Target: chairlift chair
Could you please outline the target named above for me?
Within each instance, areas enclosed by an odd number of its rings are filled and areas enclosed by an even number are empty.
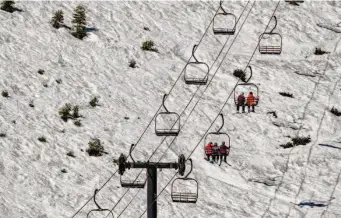
[[[236,91],[238,86],[248,86],[255,87],[256,89],[256,93],[254,93],[255,99],[259,99],[259,89],[257,85],[253,83],[241,83],[237,85],[234,90],[234,100],[236,105],[238,105],[238,94],[240,94],[236,92],[238,91]],[[257,106],[259,101],[260,100],[256,100],[255,102],[255,106]]]
[[[108,209],[104,209],[100,207],[98,203],[96,201],[96,194],[97,194],[99,190],[97,189],[96,189],[93,197],[95,205],[97,206],[97,209],[90,210],[87,215],[87,218],[90,218],[90,214],[97,212],[109,212],[108,217],[109,215],[110,213],[110,217],[114,218],[114,215],[112,211]]]
[[[213,19],[213,33],[216,35],[234,35],[236,29],[237,19],[235,15],[231,13],[227,13],[222,6],[222,1],[220,1],[220,3],[219,10],[220,8],[222,12],[217,12]],[[226,22],[230,20],[229,19],[233,20],[233,26],[227,26]],[[218,22],[223,20],[226,21],[225,24],[223,23]]]
[[[230,147],[230,137],[227,133],[223,132],[221,132],[222,127],[223,129],[224,123],[224,117],[222,113],[220,115],[222,119],[222,124],[220,128],[216,131],[214,132],[210,132],[205,136],[204,143],[204,155],[206,155],[206,147],[208,143],[210,140],[209,141],[210,136],[223,136],[227,138],[228,140],[229,141],[224,140],[226,144],[226,146]]]
[[[167,95],[166,93],[163,98],[163,103],[162,101],[163,107],[166,111],[167,112],[160,112],[155,118],[155,132],[157,136],[178,136],[178,135],[180,131],[180,117],[177,113],[173,112],[169,112],[165,105],[165,102]],[[175,121],[171,124],[172,126],[170,127],[165,127],[161,126],[160,121],[162,118],[171,118],[171,121]]]
[[[270,32],[265,32],[259,36],[259,50],[260,54],[277,54],[277,55],[281,54],[282,50],[282,38],[281,34],[272,32],[275,30],[275,29],[277,25],[277,20],[276,16],[271,17],[274,18],[275,22],[275,26],[273,28]],[[274,39],[277,37],[279,40],[280,41],[275,43],[277,44],[272,44],[268,45],[264,43],[265,40],[265,43],[267,39]],[[266,38],[267,37],[269,38]]]
[[[120,179],[121,187],[126,188],[142,188],[142,190],[145,186],[147,179],[143,180],[138,180],[138,178],[137,178],[134,180],[122,180],[122,174],[124,174],[120,172]],[[134,144],[132,144],[129,153],[129,155],[134,163],[135,163],[135,161],[131,155]],[[127,159],[123,160],[126,161],[126,160]]]
[[[189,160],[191,164],[191,168],[189,172],[185,177],[181,178],[177,178],[172,182],[171,191],[171,197],[173,202],[180,203],[196,203],[198,198],[198,182],[196,179],[188,177],[190,173],[191,173],[193,168],[193,164],[192,159],[189,159]],[[195,185],[196,187],[196,192],[176,192],[175,193],[174,188],[180,181],[184,181],[189,184],[191,183]]]
[[[198,45],[194,45],[192,51],[192,55],[195,61],[187,63],[187,64],[184,70],[184,79],[186,84],[191,85],[206,85],[208,80],[209,68],[209,67],[206,63],[198,61],[197,57],[196,59],[194,52],[195,53],[197,46]],[[199,67],[203,67],[205,70],[201,73],[205,73],[204,76],[198,75],[198,71],[200,71]],[[195,75],[189,75],[189,71],[190,69],[194,69],[195,73]]]

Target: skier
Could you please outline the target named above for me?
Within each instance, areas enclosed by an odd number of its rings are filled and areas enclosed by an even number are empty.
[[[258,103],[259,98],[255,97],[252,92],[250,92],[247,98],[248,113],[249,111],[250,113],[250,108],[252,108],[252,112],[255,112],[255,106],[257,101]]]
[[[245,113],[245,100],[244,93],[242,93],[238,96],[237,101],[237,113],[239,113],[239,108],[242,107],[242,113]]]
[[[230,150],[230,145],[226,146],[225,143],[225,141],[223,141],[219,148],[220,157],[221,161],[227,162],[226,159],[226,158],[229,154]]]
[[[216,141],[212,147],[212,155],[213,161],[219,161],[219,149],[218,144]]]
[[[205,158],[209,161],[210,161],[210,157],[212,154],[212,149],[213,143],[211,142],[210,141],[208,145],[206,145],[205,150],[205,151],[207,158]]]

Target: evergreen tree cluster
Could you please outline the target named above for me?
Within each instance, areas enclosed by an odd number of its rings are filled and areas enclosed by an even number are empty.
[[[23,11],[19,9],[14,6],[15,4],[15,2],[13,1],[2,1],[1,4],[0,9],[7,12],[12,13],[16,11]]]
[[[73,24],[72,28],[69,27],[64,24],[64,14],[62,10],[59,10],[55,12],[51,20],[51,23],[54,28],[58,29],[62,27],[67,27],[65,28],[71,29],[71,34],[75,37],[79,39],[83,39],[87,34],[86,29],[86,13],[85,15],[86,10],[84,6],[80,5],[75,8],[73,16],[72,23]]]

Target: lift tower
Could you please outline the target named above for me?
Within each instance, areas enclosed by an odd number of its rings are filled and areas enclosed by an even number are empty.
[[[129,154],[133,162],[127,162],[127,156],[121,154],[118,160],[114,160],[114,162],[118,163],[119,169],[119,173],[122,177],[126,169],[136,168],[137,169],[146,169],[148,177],[147,182],[147,218],[157,218],[157,169],[173,169],[177,170],[178,168],[178,173],[182,176],[184,175],[186,167],[185,163],[186,161],[185,157],[182,153],[178,158],[178,162],[144,162],[136,161],[132,158],[131,154],[134,144],[131,147]],[[144,181],[142,182],[137,181],[137,177],[135,180],[121,182],[122,187],[133,188],[144,188]]]

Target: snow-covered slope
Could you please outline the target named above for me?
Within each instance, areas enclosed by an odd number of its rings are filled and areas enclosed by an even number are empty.
[[[111,161],[122,153],[127,153],[131,144],[137,141],[162,101],[162,96],[170,90],[191,54],[192,46],[199,41],[218,7],[218,2],[169,2],[163,1],[135,2],[17,2],[16,6],[24,11],[11,14],[0,10],[0,89],[9,91],[10,98],[0,98],[0,132],[7,136],[0,138],[0,217],[8,218],[31,217],[71,217],[118,168]],[[339,182],[341,162],[341,118],[330,113],[329,109],[334,106],[340,109],[341,69],[340,64],[341,43],[339,34],[317,26],[318,23],[338,23],[341,6],[341,2],[311,1],[295,6],[283,2],[279,6],[275,14],[278,20],[276,31],[283,35],[283,51],[280,56],[262,55],[256,52],[250,63],[253,69],[253,76],[250,82],[257,84],[260,90],[260,103],[253,114],[236,114],[232,97],[223,111],[225,122],[223,130],[230,135],[232,149],[227,161],[232,166],[212,164],[203,159],[203,140],[191,157],[194,162],[193,177],[199,181],[199,199],[196,205],[171,203],[169,185],[158,199],[158,217],[340,217],[341,186]],[[239,17],[246,4],[246,8],[237,27],[237,32],[251,9],[250,14],[230,49],[229,48],[235,37],[230,37],[220,57],[214,62],[228,36],[214,36],[211,27],[196,51],[197,57],[212,67],[210,78],[223,61],[212,82],[189,118],[189,114],[205,88],[201,88],[181,117],[182,124],[187,120],[182,131],[164,157],[163,161],[175,161],[180,153],[188,157],[219,112],[237,81],[233,74],[233,69],[246,67],[257,44],[259,35],[263,32],[278,2],[272,1],[260,1],[251,6],[254,1],[224,2],[224,8]],[[64,11],[66,24],[71,25],[73,10],[79,3],[87,7],[87,22],[89,27],[98,29],[82,41],[75,38],[65,29],[54,29],[49,22],[53,12],[60,9]],[[197,88],[186,85],[180,77],[166,103],[169,110],[181,114]],[[126,190],[120,187],[119,176],[115,175],[97,195],[98,200],[103,208],[112,208]],[[163,138],[155,136],[153,122],[140,141],[133,154],[137,160],[147,160]],[[59,118],[58,111],[66,103],[79,104],[83,127],[77,127],[70,121],[66,123]],[[120,217],[139,217],[146,208],[146,190],[142,190]],[[108,153],[101,157],[91,157],[85,152],[89,139],[99,137]],[[288,142],[290,136],[311,136],[311,144],[283,150],[279,145]],[[335,196],[328,207],[298,207],[289,202],[314,201],[326,201]],[[175,170],[164,170],[158,173],[159,191],[166,185],[174,174]],[[114,213],[118,215],[138,191],[131,189],[115,208]],[[141,51],[141,42],[152,39],[160,53]],[[158,161],[173,139],[170,136],[150,160]],[[96,207],[91,200],[75,217],[86,217],[86,213]],[[251,181],[275,177],[274,187]],[[93,108],[87,104],[93,96],[99,96],[101,106]],[[320,47],[332,53],[320,56],[313,55],[315,47]],[[136,59],[138,68],[128,68],[129,59]],[[295,98],[287,98],[277,94],[284,91],[292,93]],[[219,118],[210,131],[221,126]],[[74,151],[76,158],[67,156],[68,151]],[[47,138],[46,144],[37,140],[42,136]],[[45,75],[37,74],[38,69],[45,69]],[[30,100],[34,100],[35,108],[28,107]],[[278,118],[273,117],[268,111],[276,111]],[[61,79],[63,83],[57,84],[56,79]]]

